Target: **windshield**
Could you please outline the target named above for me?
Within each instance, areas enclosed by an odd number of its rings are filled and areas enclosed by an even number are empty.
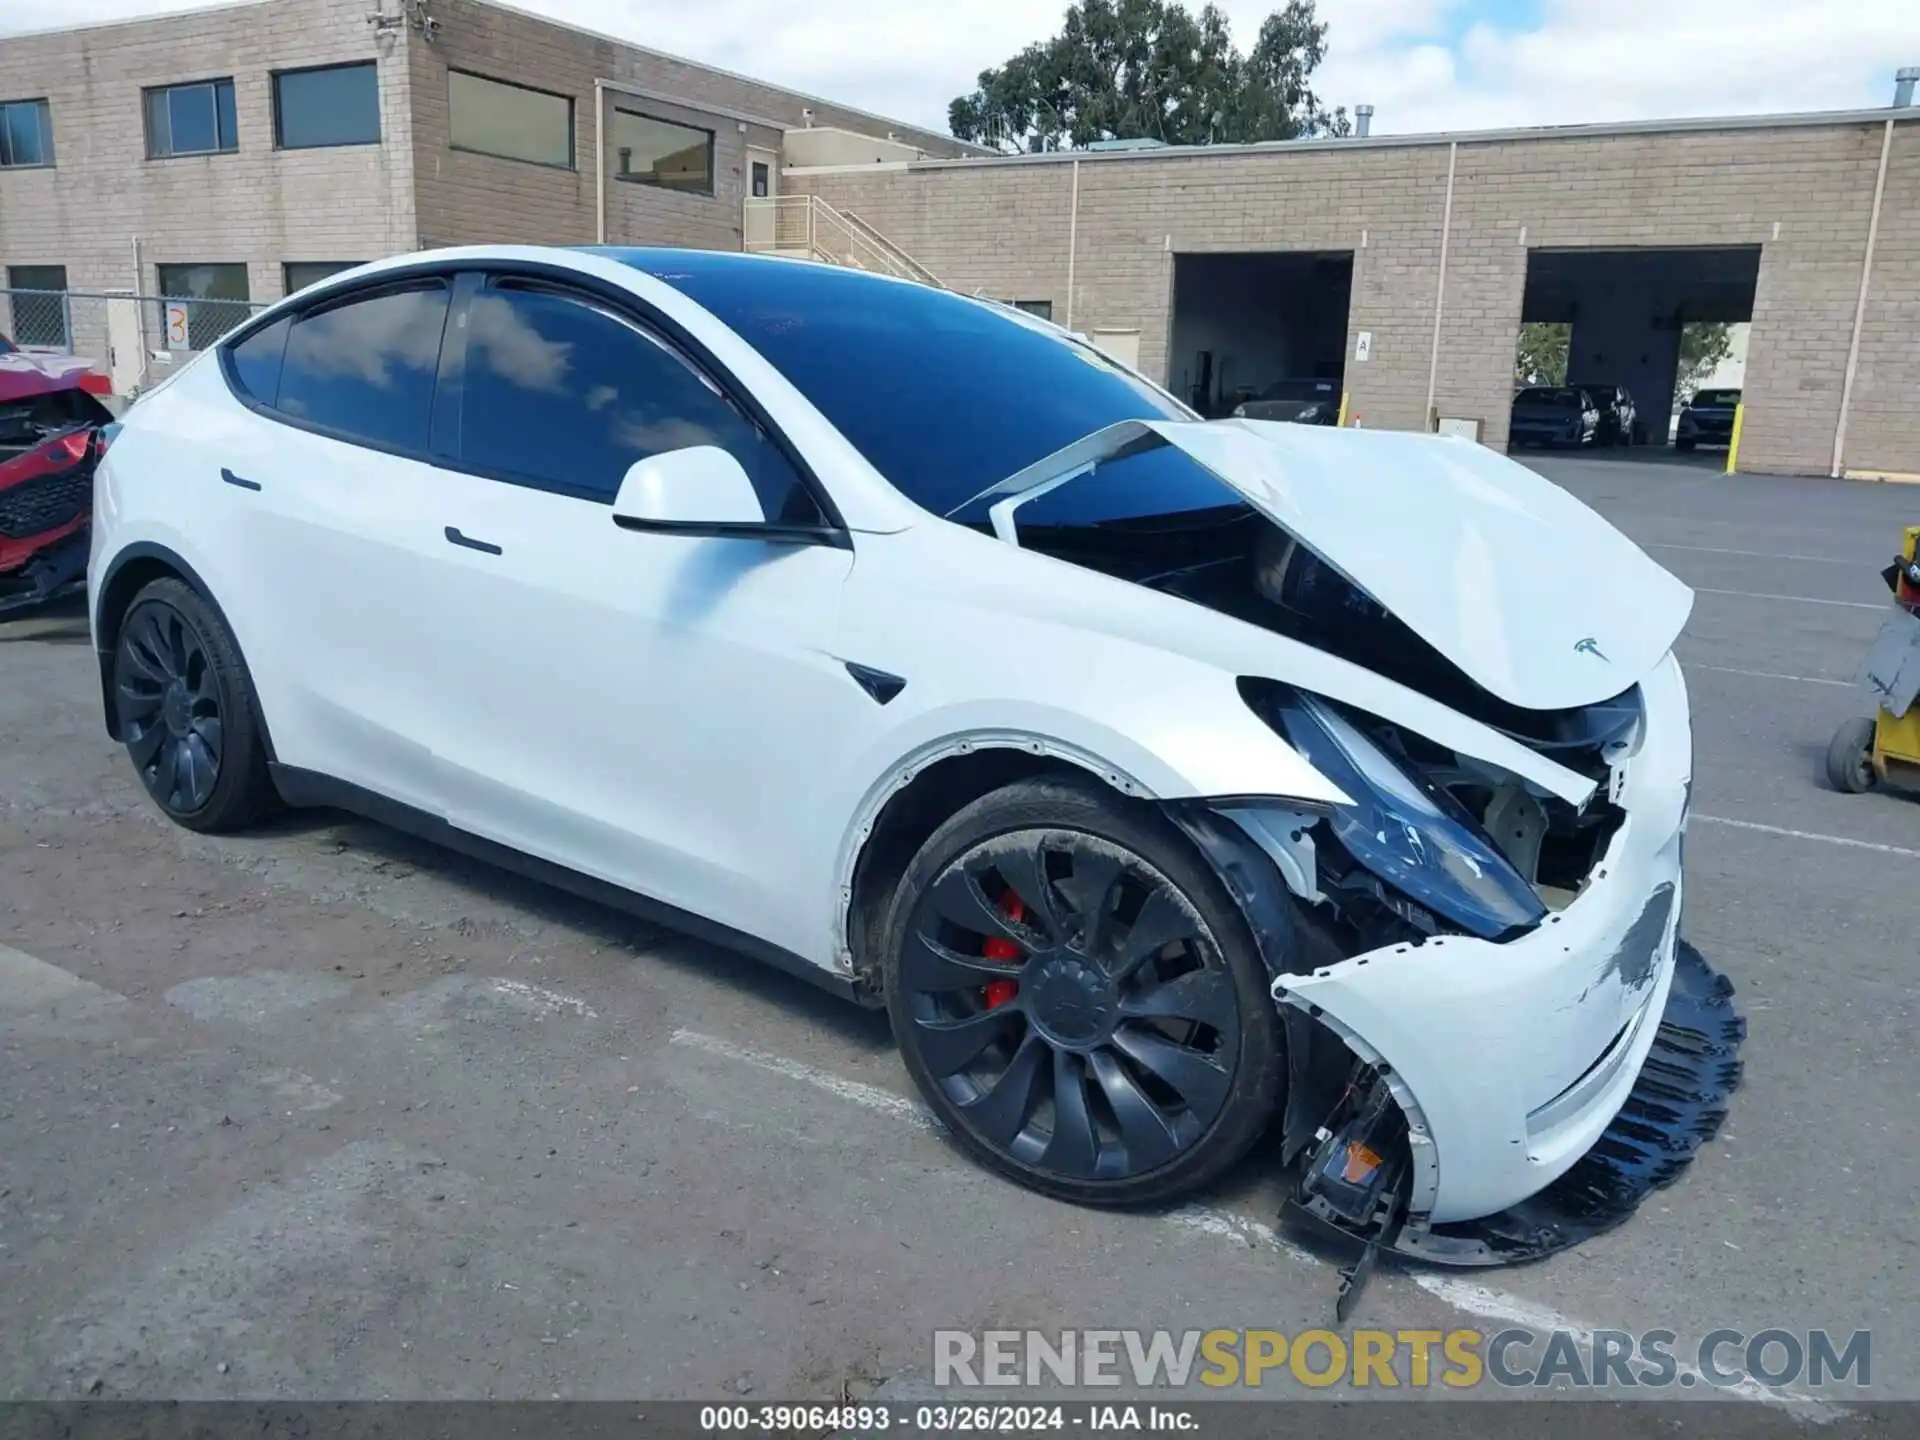
[[[1709,389],[1696,392],[1691,402],[1694,406],[1711,407],[1730,407],[1739,404],[1741,391],[1733,389]]]
[[[1283,380],[1270,385],[1258,395],[1261,400],[1307,401],[1331,397],[1334,391],[1334,384],[1329,380]]]
[[[1537,387],[1521,391],[1515,398],[1516,405],[1527,405],[1554,408],[1581,408],[1581,392],[1570,388],[1557,388]]]
[[[610,252],[690,296],[760,352],[903,494],[936,515],[946,515],[1020,469],[1107,425],[1130,419],[1193,420],[1192,412],[1063,331],[1014,311],[922,285],[892,281],[848,269],[713,253],[632,250]],[[1182,453],[1165,448],[1101,466],[1098,482],[1060,487],[1022,509],[1023,528],[1171,514],[1240,504],[1238,496]],[[963,523],[982,523],[990,501],[980,499],[952,516]]]

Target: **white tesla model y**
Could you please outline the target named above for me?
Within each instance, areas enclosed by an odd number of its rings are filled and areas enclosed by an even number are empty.
[[[1209,1182],[1265,1135],[1295,1168],[1294,1204],[1364,1242],[1461,1264],[1538,1254],[1615,1222],[1680,1167],[1723,1116],[1741,1031],[1724,982],[1678,937],[1691,756],[1688,700],[1672,649],[1692,593],[1585,506],[1539,475],[1465,440],[1200,417],[1068,332],[1005,307],[854,271],[740,254],[489,246],[407,255],[340,274],[264,312],[132,407],[98,474],[89,596],[108,724],[159,807],[195,830],[239,827],[276,804],[342,806],[683,924],[888,1011],[909,1072],[958,1145],[1019,1183],[1086,1204],[1164,1200]]]

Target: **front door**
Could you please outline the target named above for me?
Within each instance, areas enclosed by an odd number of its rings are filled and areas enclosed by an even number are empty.
[[[775,203],[778,193],[778,157],[775,151],[749,146],[746,153],[745,211],[743,229],[746,251],[772,250],[775,245]]]
[[[107,336],[109,372],[114,395],[121,397],[129,396],[138,388],[145,372],[147,357],[141,333],[139,302],[131,292],[111,292],[107,300]]]
[[[795,949],[807,942],[792,934],[799,877],[791,858],[830,773],[821,753],[859,733],[873,704],[833,655],[841,594],[853,560],[847,548],[628,530],[613,523],[611,504],[629,464],[647,455],[698,444],[720,445],[743,462],[771,519],[803,524],[819,519],[816,503],[778,445],[665,339],[594,299],[535,283],[494,280],[457,316],[447,372],[463,374],[458,459],[464,474],[448,477],[443,523],[470,543],[445,545],[434,587],[437,622],[452,663],[435,745],[455,825]]]

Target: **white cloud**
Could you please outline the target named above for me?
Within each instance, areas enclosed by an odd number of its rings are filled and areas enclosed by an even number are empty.
[[[1314,84],[1328,104],[1373,103],[1376,133],[1885,105],[1896,66],[1920,62],[1920,0],[1861,0],[1837,9],[1832,0],[1772,0],[1745,7],[1706,0],[1319,0],[1329,30],[1329,55]],[[839,0],[829,5],[795,5],[786,0],[519,0],[525,7],[611,34],[922,125],[943,129],[947,100],[971,88],[976,73],[1058,28],[1058,13],[1013,0]],[[193,7],[194,0],[2,0],[0,31],[32,29]],[[1225,0],[1238,39],[1248,44],[1276,0]],[[1501,19],[1516,13],[1531,17],[1516,24]]]

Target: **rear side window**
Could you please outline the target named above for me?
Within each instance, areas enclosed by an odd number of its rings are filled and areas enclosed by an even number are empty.
[[[474,296],[467,325],[460,445],[462,462],[479,469],[585,499],[611,503],[630,465],[656,454],[698,445],[717,445],[738,459],[752,481],[770,522],[814,525],[823,517],[779,446],[700,369],[663,338],[583,298],[543,288],[499,282]]]
[[[283,357],[291,324],[291,318],[285,317],[249,336],[230,350],[232,373],[247,396],[270,407],[276,403]]]
[[[436,371],[448,305],[448,291],[444,282],[432,281],[362,295],[297,318],[287,338],[275,406],[286,415],[353,440],[384,448],[425,452],[428,445]]]

